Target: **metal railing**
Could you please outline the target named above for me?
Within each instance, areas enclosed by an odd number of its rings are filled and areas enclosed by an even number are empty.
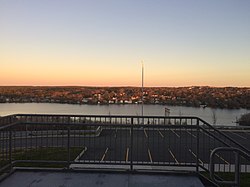
[[[196,172],[205,172],[209,173],[210,165],[210,155],[213,150],[218,147],[224,147],[237,148],[249,154],[249,150],[236,141],[226,133],[220,131],[198,117],[172,116],[121,116],[99,115],[62,115],[40,114],[17,114],[0,118],[0,171],[4,171],[7,167],[11,167],[23,163],[40,163],[65,164],[69,167],[74,167],[79,166],[92,168],[106,166],[115,167],[122,166],[128,170],[149,169],[156,169],[170,171],[174,171],[178,170]],[[220,166],[215,168],[215,172],[235,172],[232,168],[233,158],[225,153],[220,154],[216,153],[216,164]],[[241,172],[250,172],[249,163],[244,161],[241,168]]]
[[[7,125],[12,123],[16,121],[15,115],[10,115],[8,116],[0,117],[0,126]]]
[[[241,165],[240,163],[242,159],[247,159],[245,160],[250,161],[250,155],[247,153],[241,150],[242,149],[227,147],[218,147],[213,150],[210,156],[210,178],[215,182],[219,184],[229,185],[236,186],[240,186],[240,179]],[[233,181],[229,181],[218,179],[216,178],[218,177],[215,173],[215,164],[216,156],[221,152],[226,152],[233,153],[235,157],[235,161],[234,172],[235,173]]]

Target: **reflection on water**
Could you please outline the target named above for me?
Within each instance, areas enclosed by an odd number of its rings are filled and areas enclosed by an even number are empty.
[[[79,105],[63,104],[41,103],[26,103],[22,104],[18,103],[4,103],[0,105],[0,116],[19,113],[33,113],[64,114],[85,114],[116,115],[141,115],[141,106],[136,104],[124,105]],[[165,109],[166,107],[170,109],[170,115],[185,116],[197,116],[212,124],[216,117],[216,124],[223,125],[235,125],[235,121],[243,114],[250,112],[250,110],[242,109],[231,110],[227,109],[196,108],[192,107],[177,106],[155,105],[144,105],[144,115],[156,115],[161,116],[165,115]]]

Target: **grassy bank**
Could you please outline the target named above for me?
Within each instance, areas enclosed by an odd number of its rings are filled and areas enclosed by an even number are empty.
[[[250,187],[250,173],[241,173],[240,176],[240,187]],[[230,173],[227,172],[223,173],[216,173],[216,175],[217,175],[223,179],[225,181],[234,181],[235,174],[234,173]],[[204,176],[209,178],[209,174],[207,173],[203,173],[203,172],[200,174],[204,175]],[[228,187],[228,185],[219,185],[222,187]]]

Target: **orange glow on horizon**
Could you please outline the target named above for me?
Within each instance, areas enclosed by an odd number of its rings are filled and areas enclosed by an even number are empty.
[[[74,64],[67,57],[66,59],[47,56],[25,56],[20,54],[15,56],[8,55],[0,56],[1,65],[0,74],[0,85],[17,85],[52,86],[133,86],[141,87],[141,72],[140,61],[136,62],[136,59],[123,59],[120,64],[115,63],[119,59],[103,59],[102,61],[98,58],[87,59],[81,58],[78,59],[74,58]],[[182,57],[174,63],[166,64],[164,60],[156,59],[162,64],[157,66],[153,62],[157,60],[151,59],[152,63],[146,61],[144,64],[144,70],[145,74],[144,81],[145,87],[168,87],[191,86],[223,86],[250,87],[250,80],[248,68],[247,64],[243,70],[237,67],[228,65],[223,72],[220,68],[214,68],[210,65],[194,68],[194,66],[182,65]],[[174,62],[174,59],[170,59],[166,62]],[[188,62],[188,63],[192,64],[192,61]]]

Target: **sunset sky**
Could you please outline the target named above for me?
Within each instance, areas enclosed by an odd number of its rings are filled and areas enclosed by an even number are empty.
[[[243,86],[250,87],[250,0],[244,0],[119,0],[18,0],[0,0],[0,85],[68,85],[91,86],[141,86],[141,61],[144,60],[145,72],[145,86]]]

